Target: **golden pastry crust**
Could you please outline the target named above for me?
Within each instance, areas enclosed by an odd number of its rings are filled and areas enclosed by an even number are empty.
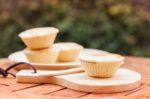
[[[63,62],[72,61],[76,61],[77,58],[80,52],[83,48],[84,47],[76,43],[70,42],[60,42],[62,43],[58,43],[54,44],[54,47],[60,50],[59,56],[58,57],[58,61]]]
[[[33,49],[41,49],[51,47],[55,39],[57,34],[59,31],[57,28],[51,27],[43,27],[39,28],[35,28],[27,30],[19,34],[19,36],[28,48]]]
[[[27,48],[27,49],[24,50],[24,52],[28,60],[33,63],[44,63],[42,64],[55,63],[57,60],[57,58],[59,54],[59,50],[52,48],[43,49],[37,50],[32,50]]]
[[[125,58],[121,56],[121,55],[109,53],[105,53],[101,54],[102,53],[98,54],[99,53],[91,55],[85,57],[81,57],[80,60],[91,62],[112,62],[123,61],[124,59]]]
[[[80,59],[81,63],[85,70],[88,75],[94,77],[112,77],[120,66],[123,64],[124,59],[125,58],[121,56],[116,54],[99,54],[101,55],[92,56],[80,57]]]

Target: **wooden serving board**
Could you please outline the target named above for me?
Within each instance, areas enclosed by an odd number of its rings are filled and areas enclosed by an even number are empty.
[[[99,93],[108,93],[119,92],[131,90],[136,88],[140,86],[141,76],[139,73],[126,69],[119,69],[116,73],[112,78],[94,78],[87,76],[84,72],[80,73],[57,76],[53,76],[56,74],[52,74],[56,72],[51,73],[47,71],[48,72],[42,71],[38,71],[36,74],[34,73],[30,70],[23,70],[17,73],[17,78],[16,76],[17,82],[26,83],[48,83],[61,85],[66,87],[72,89],[80,91],[88,92]]]

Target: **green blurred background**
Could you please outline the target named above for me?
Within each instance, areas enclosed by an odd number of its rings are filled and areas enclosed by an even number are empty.
[[[11,53],[15,51],[23,49],[25,46],[18,37],[18,34],[23,31],[34,27],[49,26],[53,26],[59,28],[60,32],[57,37],[56,42],[63,41],[72,41],[84,45],[84,47],[93,48],[109,51],[126,55],[130,55],[143,56],[150,57],[150,0],[0,0],[0,57],[7,57]]]

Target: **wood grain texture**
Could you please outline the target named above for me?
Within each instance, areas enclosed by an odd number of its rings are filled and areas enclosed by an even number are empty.
[[[42,86],[46,84],[38,85],[30,84],[21,85],[23,84],[19,85],[24,87],[19,87],[18,91],[11,90],[14,89],[18,89],[18,88],[16,88],[17,84],[19,86],[15,81],[15,79],[13,78],[0,78],[0,99],[76,99],[74,98],[81,99],[150,99],[150,62],[150,58],[136,57],[126,56],[125,64],[122,66],[124,67],[135,71],[140,73],[142,76],[142,85],[140,88],[130,91],[123,92],[119,93],[103,94],[99,94],[85,93],[81,92],[68,89],[64,88],[60,89],[58,88],[61,86],[55,85],[58,89],[52,92],[49,88],[47,89],[46,89],[47,87],[52,85],[53,84],[47,85],[45,87]],[[1,61],[0,59],[0,66],[4,68],[12,63],[6,59],[2,59]],[[38,91],[38,94],[36,94],[36,90],[42,90],[42,91]],[[10,85],[11,87],[12,89],[9,88],[8,88]],[[47,93],[43,95],[42,95],[43,93]],[[15,70],[12,72],[15,73]],[[39,88],[39,85],[40,86],[42,87]],[[45,90],[47,91],[44,92],[44,89]],[[37,86],[38,88],[36,89]],[[26,91],[29,90],[31,91]],[[34,89],[35,88],[35,91]]]

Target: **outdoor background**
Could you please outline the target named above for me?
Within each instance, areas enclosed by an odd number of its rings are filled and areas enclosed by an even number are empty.
[[[18,36],[19,33],[23,31],[34,27],[49,26],[53,26],[59,28],[60,32],[57,37],[56,42],[63,41],[67,42],[68,41],[76,42],[83,45],[88,48],[94,48],[108,51],[122,54],[126,55],[130,55],[143,56],[150,57],[150,0],[0,0],[0,57],[7,57],[11,53],[18,50],[22,50],[25,46],[21,41]]]

